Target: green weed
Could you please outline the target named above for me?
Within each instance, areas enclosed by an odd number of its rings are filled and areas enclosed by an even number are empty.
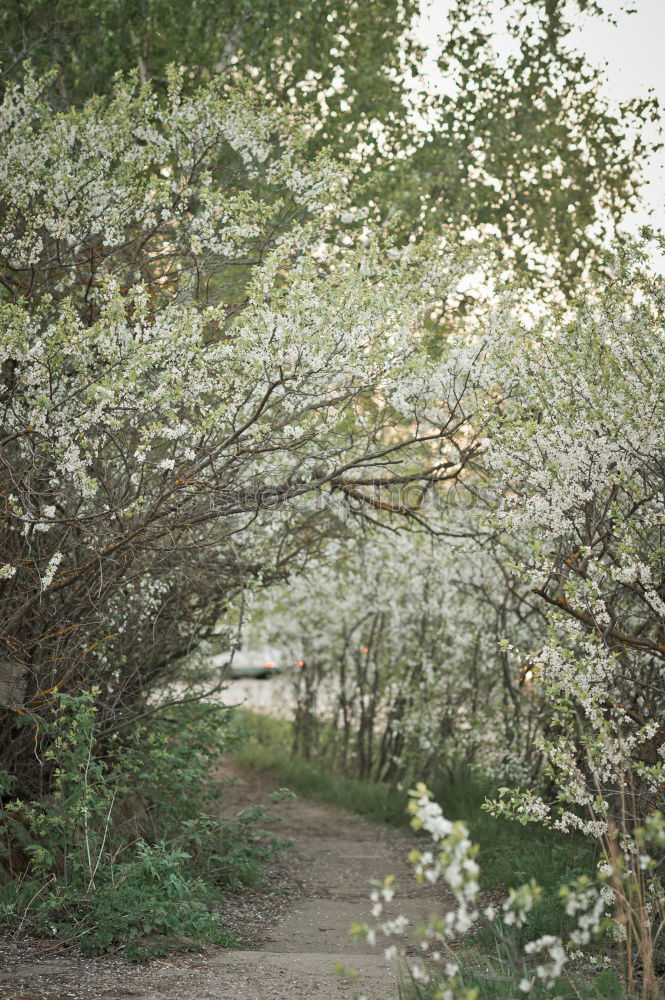
[[[260,807],[245,811],[229,822],[220,822],[214,811],[222,787],[210,781],[210,769],[221,753],[236,745],[238,738],[227,711],[218,706],[199,704],[180,706],[153,718],[149,728],[135,729],[120,746],[102,747],[98,738],[94,692],[75,697],[62,695],[48,718],[25,717],[25,724],[48,728],[51,748],[45,758],[45,793],[31,802],[13,798],[11,777],[0,773],[0,873],[3,868],[9,880],[0,889],[0,926],[16,934],[26,931],[76,942],[86,954],[123,949],[130,958],[140,958],[203,940],[233,945],[235,939],[224,929],[223,892],[261,883],[267,859],[281,847],[280,840],[262,830],[265,814]]]

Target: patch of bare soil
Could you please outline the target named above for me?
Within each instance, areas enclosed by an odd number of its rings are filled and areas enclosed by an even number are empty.
[[[225,926],[244,942],[243,950],[211,948],[197,952],[181,953],[137,966],[115,955],[93,959],[59,948],[54,942],[0,942],[0,1000],[119,1000],[131,997],[141,1000],[348,1000],[359,993],[369,1000],[392,1000],[396,995],[396,970],[384,960],[382,947],[372,948],[351,938],[347,930],[353,921],[370,921],[369,880],[395,874],[399,888],[396,909],[385,914],[405,913],[414,925],[447,907],[443,889],[415,887],[405,859],[414,842],[408,833],[368,822],[341,809],[300,798],[279,803],[274,809],[280,820],[275,832],[293,839],[293,847],[275,862],[267,890],[230,897],[224,910]],[[219,774],[239,779],[224,792],[223,814],[230,814],[266,799],[277,783],[225,760]],[[353,986],[334,973],[336,963],[358,971],[358,980]]]

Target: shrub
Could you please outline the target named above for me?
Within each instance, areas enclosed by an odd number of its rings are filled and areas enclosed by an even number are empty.
[[[209,781],[211,763],[238,738],[225,709],[207,704],[180,706],[154,716],[149,728],[137,728],[124,741],[103,749],[99,742],[94,690],[78,696],[60,694],[47,719],[23,715],[24,726],[49,726],[48,761],[54,780],[43,796],[27,802],[11,796],[12,778],[5,772],[0,777],[4,800],[0,817],[0,859],[9,879],[0,896],[0,927],[75,940],[89,954],[123,947],[132,958],[193,939],[232,941],[223,924],[223,891],[261,881],[264,863],[280,846],[279,839],[259,830],[266,813],[260,808],[247,810],[228,822],[219,822],[213,811],[221,788]]]

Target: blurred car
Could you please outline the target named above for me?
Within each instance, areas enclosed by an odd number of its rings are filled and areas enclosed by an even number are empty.
[[[263,679],[281,674],[282,670],[274,650],[256,650],[241,648],[235,652],[232,658],[229,652],[220,654],[212,657],[214,665],[226,670],[229,677],[233,679],[242,678],[250,678]]]

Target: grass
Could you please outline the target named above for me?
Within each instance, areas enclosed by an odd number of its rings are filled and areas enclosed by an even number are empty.
[[[594,869],[594,855],[591,846],[578,835],[565,835],[531,824],[525,826],[492,816],[481,808],[485,799],[495,793],[495,788],[465,778],[443,784],[431,781],[423,775],[448,818],[464,820],[468,824],[472,838],[479,846],[482,888],[486,891],[506,891],[534,878],[543,889],[543,900],[536,906],[524,931],[525,940],[545,934],[560,934],[564,923],[564,913],[557,890],[564,883]],[[242,762],[257,770],[271,773],[290,788],[306,797],[340,806],[371,820],[402,826],[408,825],[407,792],[385,784],[355,779],[333,772],[321,762],[306,761],[291,753],[291,723],[242,710],[237,713],[237,724],[247,737],[237,753]]]
[[[536,983],[529,996],[531,1000],[623,1000],[626,996],[623,987],[612,970],[606,969],[591,979],[573,978],[562,978],[552,987]],[[515,977],[499,963],[484,966],[477,961],[463,961],[460,967],[460,977],[464,988],[470,992],[466,995],[475,997],[479,1000],[516,1000]],[[437,1000],[441,996],[435,983],[424,986],[407,976],[399,985],[399,1000]]]
[[[468,824],[472,838],[479,846],[479,862],[481,869],[481,884],[484,890],[507,890],[534,879],[543,889],[542,899],[535,907],[521,936],[524,941],[547,934],[560,934],[566,921],[559,895],[560,886],[594,870],[595,856],[592,845],[578,834],[564,834],[533,824],[523,825],[491,815],[481,807],[486,798],[495,796],[494,787],[468,781],[458,781],[432,789],[446,816],[453,820],[462,819]]]
[[[318,764],[307,761],[290,753],[291,726],[289,722],[240,710],[237,714],[238,727],[245,732],[246,738],[237,752],[238,759],[253,769],[273,774],[293,790],[308,798],[340,806],[375,821],[398,825],[407,825],[406,810],[407,794],[385,784],[349,778]]]

